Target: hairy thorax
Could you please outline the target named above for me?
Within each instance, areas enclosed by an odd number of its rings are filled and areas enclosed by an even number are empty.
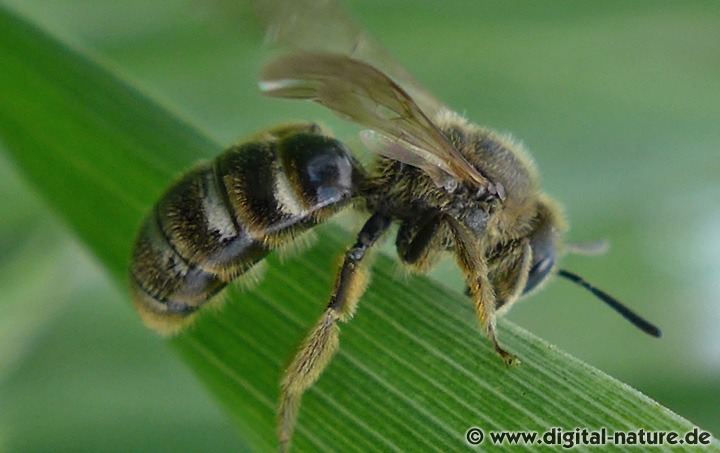
[[[495,185],[501,185],[504,191],[504,197],[501,201],[497,196],[489,196],[471,182],[462,182],[451,192],[437,186],[429,176],[419,169],[397,161],[381,157],[373,164],[365,189],[370,209],[382,210],[401,222],[410,222],[440,213],[454,217],[467,226],[482,240],[490,244],[525,234],[533,217],[538,196],[534,166],[523,147],[509,138],[469,123],[462,116],[445,110],[434,120],[440,129],[470,164]]]

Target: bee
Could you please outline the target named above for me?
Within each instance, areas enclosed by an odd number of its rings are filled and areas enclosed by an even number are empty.
[[[510,138],[474,124],[442,104],[410,78],[406,89],[377,66],[344,53],[300,50],[270,60],[261,71],[259,86],[263,94],[277,98],[311,100],[364,128],[360,139],[377,157],[366,169],[340,141],[312,123],[294,123],[270,128],[229,149],[210,162],[195,167],[173,184],[146,218],[135,244],[130,272],[133,301],[148,326],[173,334],[192,322],[203,305],[211,302],[228,283],[256,268],[265,256],[351,205],[367,216],[353,245],[345,251],[326,308],[308,334],[282,377],[278,417],[278,433],[281,450],[288,450],[303,393],[318,379],[339,347],[339,323],[350,321],[364,292],[369,275],[368,254],[396,224],[395,247],[400,261],[416,271],[427,272],[442,255],[453,255],[462,274],[480,326],[503,361],[509,365],[519,361],[499,343],[495,320],[521,297],[539,288],[551,275],[558,275],[585,287],[646,333],[660,337],[659,329],[577,275],[556,267],[557,258],[572,247],[561,244],[565,228],[558,204],[540,190],[535,166],[524,147]]]

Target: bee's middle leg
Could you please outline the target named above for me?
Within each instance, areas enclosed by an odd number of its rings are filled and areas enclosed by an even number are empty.
[[[367,251],[382,235],[390,225],[390,217],[377,213],[369,218],[362,228],[353,247],[346,252],[336,280],[330,301],[323,314],[306,338],[285,373],[281,383],[281,398],[278,412],[279,438],[282,450],[288,447],[298,412],[300,400],[303,394],[319,377],[331,360],[339,345],[339,328],[336,321],[347,321],[352,317],[358,302],[366,287],[367,273],[361,265]]]
[[[403,262],[413,266],[418,270],[422,271],[430,267],[433,261],[434,247],[439,250],[438,237],[438,233],[442,225],[442,218],[439,214],[429,215],[418,222],[401,224],[396,239],[396,247],[398,255]]]

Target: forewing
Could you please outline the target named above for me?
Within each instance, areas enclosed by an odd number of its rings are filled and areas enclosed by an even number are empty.
[[[340,54],[368,63],[388,75],[405,89],[426,114],[432,118],[446,107],[409,73],[362,28],[355,23],[350,16],[338,2],[333,0],[253,0],[253,5],[260,21],[266,32],[266,40],[269,45],[289,51],[331,52]]]
[[[275,97],[312,100],[325,106],[341,116],[378,132],[390,140],[401,144],[403,149],[417,155],[420,159],[417,163],[432,176],[432,167],[439,168],[458,181],[473,181],[484,186],[489,182],[469,164],[402,88],[381,72],[368,64],[339,54],[325,53],[295,53],[273,59],[263,69],[260,80],[261,90],[267,95]],[[393,155],[392,148],[380,153],[404,162],[401,156]]]

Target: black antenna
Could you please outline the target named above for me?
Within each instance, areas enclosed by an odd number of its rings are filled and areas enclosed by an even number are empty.
[[[578,275],[560,268],[557,272],[558,275],[567,279],[590,291],[597,297],[604,302],[629,321],[644,332],[658,338],[662,335],[660,329],[631,310],[616,299],[603,291],[595,287]]]

